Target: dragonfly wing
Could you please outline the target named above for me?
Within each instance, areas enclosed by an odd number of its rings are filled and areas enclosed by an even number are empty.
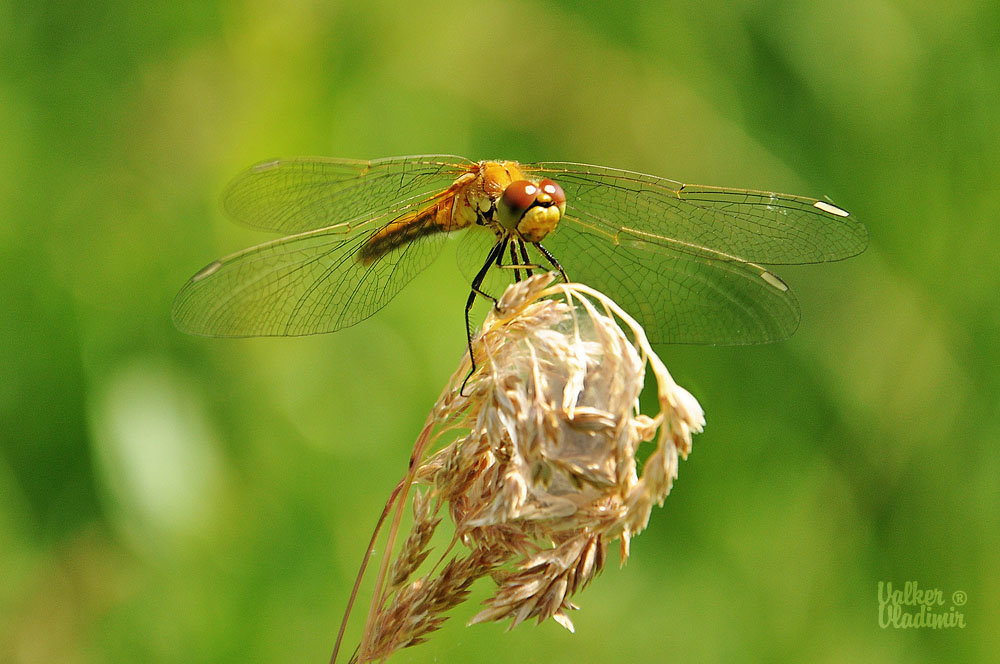
[[[635,241],[701,257],[768,264],[799,264],[835,261],[859,254],[868,246],[867,229],[846,211],[826,201],[786,194],[685,184],[645,174],[596,166],[557,162],[525,165],[525,170],[540,177],[550,177],[561,185],[567,196],[567,211],[592,230],[620,242]]]
[[[467,171],[472,162],[462,157],[446,155],[421,156],[391,158],[368,161],[313,157],[262,162],[241,173],[227,187],[223,199],[224,208],[234,220],[250,227],[289,234],[366,220],[374,216],[394,213],[418,203],[450,186],[458,176]]]
[[[730,344],[735,345],[775,341],[789,337],[797,328],[800,317],[799,307],[793,294],[777,276],[756,264],[736,261],[722,261],[664,248],[659,245],[636,240],[616,245],[603,236],[590,232],[587,224],[567,214],[556,231],[548,236],[543,244],[562,264],[571,280],[583,283],[608,294],[643,326],[652,343]]]
[[[370,224],[372,228],[363,232],[346,232],[340,227],[302,233],[256,246],[211,263],[189,280],[176,297],[172,315],[177,326],[186,332],[208,336],[294,336],[335,331],[356,324],[378,311],[437,256],[446,237],[445,233],[422,236],[391,250],[366,267],[358,259],[358,252],[370,236],[379,230],[381,224]]]

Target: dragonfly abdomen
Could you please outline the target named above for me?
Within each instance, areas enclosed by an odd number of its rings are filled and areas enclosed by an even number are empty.
[[[390,222],[373,234],[360,249],[358,259],[363,265],[368,266],[393,250],[403,246],[420,237],[431,234],[453,230],[457,227],[452,220],[452,210],[453,196],[439,199],[430,205],[418,211],[409,213]]]

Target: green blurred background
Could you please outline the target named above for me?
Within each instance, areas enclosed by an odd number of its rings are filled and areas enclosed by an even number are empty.
[[[575,636],[555,626],[462,625],[478,608],[467,602],[429,643],[400,654],[395,661],[591,662],[882,662],[997,661],[1000,639],[999,359],[1000,5],[992,1],[677,2],[631,6],[572,2],[198,2],[164,4],[91,2],[0,4],[0,437],[0,662],[326,662],[367,534],[435,398],[464,350],[462,308],[467,289],[449,251],[376,317],[338,334],[299,339],[217,340],[185,337],[170,324],[171,299],[187,278],[211,259],[266,238],[225,221],[218,200],[227,179],[256,160],[304,154],[366,158],[432,152],[526,160],[565,159],[640,170],[688,181],[828,196],[867,222],[873,243],[865,255],[842,264],[779,270],[800,296],[804,322],[792,340],[762,348],[661,348],[674,377],[701,399],[709,421],[668,500],[639,539],[625,571],[613,565],[578,599]],[[967,592],[965,630],[882,630],[878,623],[878,581]]]

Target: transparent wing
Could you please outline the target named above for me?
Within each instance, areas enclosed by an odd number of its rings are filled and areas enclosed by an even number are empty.
[[[460,157],[431,155],[364,161],[322,158],[301,158],[260,163],[238,176],[225,191],[224,204],[229,215],[250,227],[295,234],[253,247],[211,263],[188,281],[174,301],[173,317],[178,327],[190,333],[214,336],[272,336],[301,335],[333,331],[350,326],[375,313],[438,254],[445,235],[424,236],[391,251],[369,266],[358,260],[358,251],[373,234],[412,210],[417,210],[441,195],[472,162]]]
[[[461,157],[446,155],[426,155],[365,161],[316,157],[275,160],[259,163],[239,175],[228,185],[223,198],[224,208],[235,221],[254,228],[289,234],[360,221],[401,210],[449,186],[473,162]]]
[[[861,253],[868,245],[867,229],[845,211],[825,201],[786,194],[685,184],[641,173],[581,164],[546,162],[523,166],[527,172],[556,180],[566,192],[568,213],[575,218],[581,231],[603,236],[613,243],[640,243],[648,246],[655,261],[655,247],[666,249],[665,257],[677,252],[722,260],[751,262],[776,265],[814,263],[840,260]]]
[[[340,227],[307,232],[256,246],[211,263],[189,280],[176,297],[173,308],[174,322],[185,332],[209,336],[294,336],[335,331],[358,323],[382,308],[409,282],[437,256],[446,237],[445,233],[420,237],[389,252],[367,267],[358,261],[357,254],[368,238],[385,224],[370,222],[347,233]]]
[[[591,233],[578,219],[568,215],[543,244],[562,264],[571,280],[589,285],[609,295],[642,325],[652,343],[750,344],[780,340],[794,333],[800,318],[799,307],[793,294],[777,276],[756,264],[736,261],[720,261],[641,242],[616,245],[603,235]]]
[[[658,343],[748,344],[780,340],[794,333],[800,318],[798,305],[793,294],[777,276],[756,264],[734,261],[720,261],[668,250],[641,242],[615,245],[599,234],[587,233],[577,218],[566,216],[542,244],[564,265],[570,279],[590,285],[611,296],[643,325],[651,341]],[[495,240],[494,234],[483,228],[471,228],[463,232],[459,245],[459,264],[468,281],[478,271]],[[482,287],[483,292],[498,296],[515,275],[512,269],[491,269]],[[529,261],[548,270],[552,266],[533,246],[527,245]],[[506,254],[502,263],[509,265],[515,262]]]

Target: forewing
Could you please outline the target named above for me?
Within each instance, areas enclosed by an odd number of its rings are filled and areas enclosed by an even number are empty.
[[[458,176],[467,171],[472,162],[462,157],[446,155],[426,155],[365,161],[316,157],[275,160],[259,163],[237,176],[224,192],[223,203],[226,211],[235,221],[254,228],[291,234],[342,224],[356,223],[373,217],[400,211],[450,186]]]
[[[868,246],[867,228],[843,210],[825,201],[786,194],[685,184],[645,174],[590,165],[556,162],[525,165],[522,169],[536,176],[551,178],[561,185],[567,196],[567,212],[578,220],[581,229],[619,243],[637,242],[675,252],[727,261],[741,261],[776,265],[814,263],[839,260],[861,253]]]
[[[176,297],[172,316],[178,328],[194,334],[231,337],[254,336],[294,336],[335,331],[355,324],[377,312],[437,256],[446,237],[445,233],[423,236],[392,250],[367,267],[357,260],[358,250],[383,224],[369,223],[363,232],[354,231],[347,233],[340,227],[298,234],[256,246],[211,263],[189,280]]]

